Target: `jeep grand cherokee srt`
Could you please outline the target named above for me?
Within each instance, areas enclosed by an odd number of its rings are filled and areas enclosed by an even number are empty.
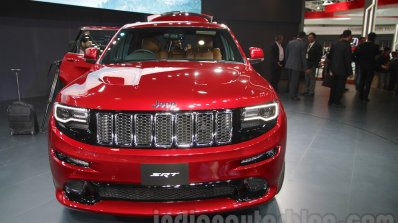
[[[153,16],[149,22],[125,25],[118,31],[90,71],[69,84],[58,94],[49,125],[49,148],[50,162],[58,201],[68,207],[82,210],[124,215],[140,215],[221,212],[258,205],[272,199],[281,188],[284,176],[284,161],[286,142],[286,118],[282,104],[272,87],[250,65],[263,59],[263,51],[258,48],[250,48],[250,58],[246,57],[237,40],[227,26],[212,22],[210,17],[205,15],[175,12],[158,16]],[[89,47],[85,53],[85,59],[97,59],[97,50]]]

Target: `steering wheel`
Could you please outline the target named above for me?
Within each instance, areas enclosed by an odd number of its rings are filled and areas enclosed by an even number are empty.
[[[156,56],[157,55],[153,52],[149,50],[145,49],[138,49],[134,51],[130,54],[141,53],[150,54],[154,56],[155,58]]]

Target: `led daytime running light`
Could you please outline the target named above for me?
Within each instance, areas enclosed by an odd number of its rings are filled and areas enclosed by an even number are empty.
[[[62,123],[75,122],[83,123],[87,123],[88,113],[88,109],[72,107],[62,105],[58,103],[55,103],[54,106],[54,116],[57,121]],[[79,114],[75,114],[74,117],[71,117],[67,119],[63,119],[60,117],[58,117],[58,109],[63,109],[68,110],[73,112],[77,112]],[[77,117],[79,118],[74,118]]]
[[[244,108],[244,119],[243,121],[259,120],[268,121],[275,119],[279,114],[279,106],[277,102],[275,102],[268,104],[260,105],[249,107]],[[246,113],[250,111],[256,110],[258,111],[261,109],[265,108],[269,108],[271,107],[275,107],[275,114],[270,117],[264,117],[260,115],[257,115],[253,117],[246,117]]]

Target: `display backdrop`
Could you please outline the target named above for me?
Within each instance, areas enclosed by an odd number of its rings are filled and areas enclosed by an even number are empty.
[[[13,68],[18,68],[22,69],[19,75],[20,86],[21,90],[21,98],[45,96],[49,94],[51,83],[53,76],[48,74],[49,67],[54,60],[62,59],[67,47],[69,41],[73,41],[76,37],[81,26],[122,26],[127,23],[132,23],[138,21],[144,22],[149,14],[84,7],[56,4],[34,1],[7,1],[7,4],[3,4],[0,8],[0,28],[1,32],[0,39],[1,46],[0,75],[0,101],[17,100],[17,95],[15,75],[10,69]]]
[[[35,0],[37,1],[70,5],[96,8],[118,10],[122,11],[137,12],[155,14],[160,14],[164,12],[175,11],[193,12],[200,13],[201,11],[201,0],[144,0],[146,1],[140,0]]]
[[[138,21],[145,21],[149,14],[143,13],[121,11],[75,6],[34,1],[9,1],[0,8],[0,28],[1,32],[0,39],[2,56],[0,62],[0,101],[7,101],[17,99],[15,76],[9,69],[14,68],[21,68],[20,78],[21,98],[44,96],[48,95],[53,76],[47,74],[49,66],[54,60],[61,59],[66,50],[68,41],[73,40],[76,36],[80,26],[98,25],[102,26],[120,26]],[[303,0],[280,0],[276,1],[262,0],[204,0],[200,1],[189,0],[192,4],[197,1],[197,7],[201,8],[202,13],[214,16],[215,21],[228,25],[235,34],[246,53],[251,46],[257,46],[264,49],[265,61],[255,65],[255,69],[262,75],[267,78],[269,73],[269,58],[270,47],[274,40],[274,35],[281,34],[285,36],[285,45],[292,36],[297,34],[302,18],[303,8]],[[177,0],[162,0],[162,2],[172,2]],[[153,8],[160,8],[152,1]],[[163,8],[162,13],[170,10]]]

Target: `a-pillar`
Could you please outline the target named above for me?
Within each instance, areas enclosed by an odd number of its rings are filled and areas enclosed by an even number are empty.
[[[373,32],[374,32],[375,28],[375,15],[377,7],[377,4],[378,0],[364,0],[365,2],[364,12],[363,17],[362,36],[367,36],[368,33]]]

